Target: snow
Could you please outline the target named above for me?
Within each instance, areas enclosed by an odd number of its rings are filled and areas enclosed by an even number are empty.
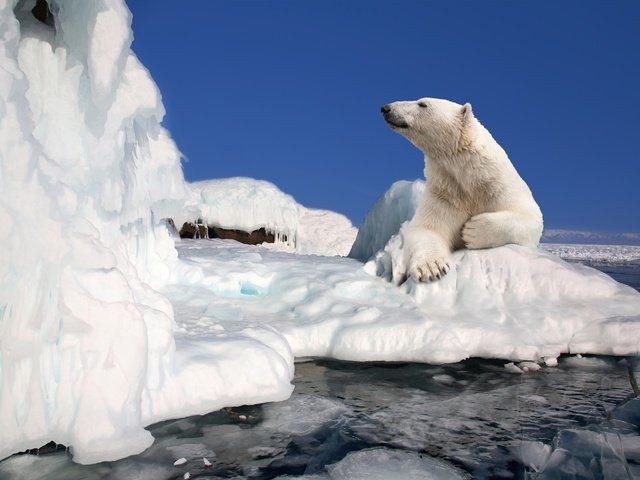
[[[530,370],[541,362],[551,366],[561,352],[630,355],[640,354],[640,294],[587,267],[569,264],[543,251],[510,246],[484,251],[460,251],[452,259],[452,271],[438,283],[395,285],[401,276],[401,226],[412,214],[424,183],[397,182],[372,209],[348,258],[344,258],[356,233],[348,220],[336,213],[305,208],[267,182],[241,178],[196,183],[197,199],[183,179],[179,153],[168,132],[160,125],[164,112],[154,80],[131,51],[131,16],[122,0],[95,2],[51,2],[56,30],[35,20],[30,12],[35,0],[16,3],[0,1],[0,62],[0,274],[0,457],[53,441],[69,446],[75,462],[90,463],[112,460],[143,451],[154,440],[144,426],[165,419],[206,413],[227,406],[283,401],[291,395],[294,357],[316,356],[365,361],[378,360],[447,363],[475,356],[506,359]],[[162,219],[181,216],[198,208],[206,219],[225,228],[273,229],[282,242],[274,246],[249,246],[222,240],[179,241],[176,246]],[[419,454],[401,457],[382,450],[352,454],[332,470],[332,477],[384,459],[400,468],[440,468]],[[266,423],[296,432],[313,427],[275,403],[266,409]],[[341,408],[312,397],[296,409],[306,411],[316,424],[335,421]],[[38,463],[17,458],[15,465]],[[197,457],[213,454],[198,450]]]
[[[276,236],[275,248],[309,255],[340,256],[347,255],[355,239],[357,230],[345,216],[338,213],[326,210],[307,208],[296,202],[292,196],[284,193],[273,184],[267,181],[241,177],[207,180],[189,184],[193,194],[193,199],[183,214],[177,219],[179,226],[185,221],[193,221],[198,213],[207,225],[250,232],[263,228]]]

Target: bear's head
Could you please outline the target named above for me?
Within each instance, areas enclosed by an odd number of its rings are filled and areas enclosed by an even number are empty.
[[[423,98],[415,101],[399,101],[384,105],[381,110],[388,125],[394,130],[402,135],[431,158],[451,155],[465,148],[470,144],[472,127],[475,120],[469,102],[463,106],[447,100],[431,98]]]

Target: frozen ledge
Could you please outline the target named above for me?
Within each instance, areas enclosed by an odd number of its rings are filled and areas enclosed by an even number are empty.
[[[351,360],[415,361],[433,363],[452,363],[472,357],[495,358],[514,360],[542,360],[566,353],[581,353],[615,355],[636,355],[640,353],[640,293],[592,268],[568,263],[543,251],[511,245],[494,249],[455,252],[452,271],[438,282],[417,284],[410,279],[398,287],[377,278],[375,274],[390,278],[391,256],[398,253],[386,249],[365,265],[365,269],[371,276],[371,287],[360,286],[357,290],[371,289],[367,301],[347,312],[283,330],[297,356],[316,355]]]

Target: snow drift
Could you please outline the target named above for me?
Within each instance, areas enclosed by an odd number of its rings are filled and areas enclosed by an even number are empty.
[[[178,256],[162,219],[180,212],[189,193],[183,178],[177,150],[167,131],[159,125],[164,113],[158,90],[147,71],[131,51],[131,15],[122,0],[48,1],[54,22],[40,22],[32,13],[36,0],[1,1],[0,9],[0,283],[0,457],[52,441],[71,446],[75,461],[86,463],[119,458],[145,449],[153,440],[143,426],[159,419],[209,411],[227,405],[281,399],[289,396],[292,359],[282,338],[268,330],[250,327],[223,344],[195,340],[174,342],[173,308],[166,298],[155,290],[172,278]],[[233,354],[234,349],[247,349],[253,362],[238,361]]]

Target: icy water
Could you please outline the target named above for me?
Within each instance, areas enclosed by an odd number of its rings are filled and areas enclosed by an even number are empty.
[[[595,268],[596,268],[609,275],[619,282],[629,285],[639,291],[640,291],[640,265],[618,264],[609,264],[600,262],[580,262]]]
[[[438,366],[408,363],[356,363],[314,359],[296,362],[295,394],[285,402],[227,409],[200,416],[164,422],[148,427],[157,441],[144,453],[118,461],[88,466],[74,465],[65,449],[48,448],[38,454],[18,454],[0,463],[0,479],[182,479],[246,478],[255,479],[292,478],[326,479],[455,478],[508,478],[523,479],[602,478],[609,479],[640,478],[640,399],[633,399],[632,375],[640,379],[639,359],[569,356],[561,358],[558,366],[515,374],[506,362],[474,359],[451,365]],[[640,266],[599,264],[598,268],[627,284],[640,288]]]
[[[640,246],[583,245],[559,244],[552,244],[544,243],[539,246],[544,250],[560,257],[569,262],[580,263],[596,268],[608,274],[618,281],[631,286],[640,291]]]

